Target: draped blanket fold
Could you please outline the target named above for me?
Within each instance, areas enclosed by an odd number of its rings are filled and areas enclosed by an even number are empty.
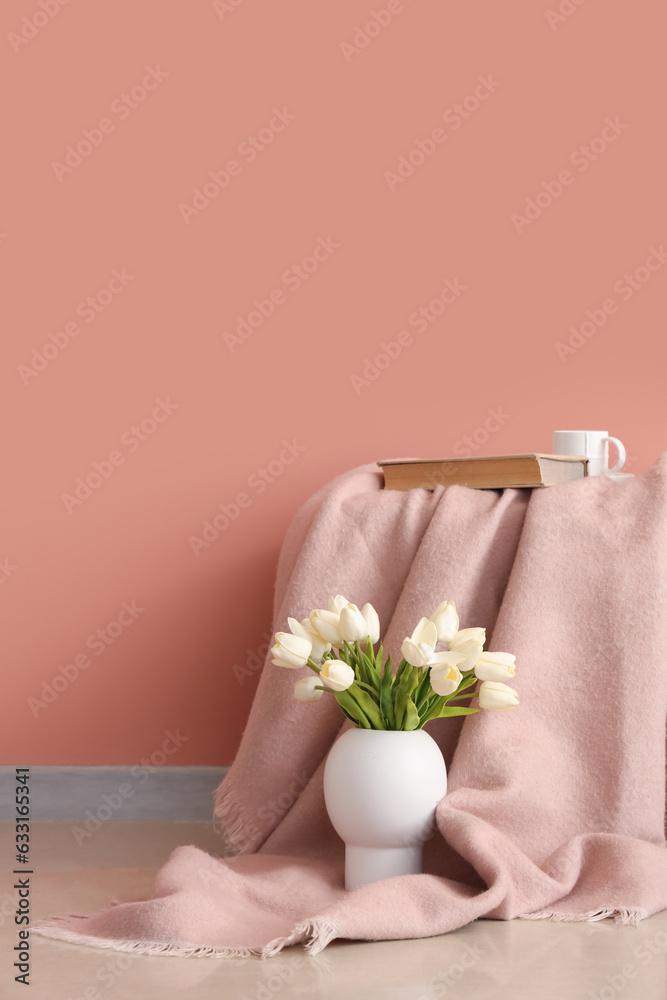
[[[344,850],[327,817],[321,788],[325,755],[346,723],[332,696],[306,706],[293,700],[293,682],[305,673],[265,665],[237,757],[216,796],[215,813],[221,836],[221,857],[214,858],[190,845],[176,849],[156,877],[151,901],[114,904],[100,913],[49,918],[34,925],[34,932],[64,940],[125,951],[205,957],[268,956],[301,941],[314,955],[333,939],[382,940],[432,936],[453,930],[479,917],[585,920],[613,917],[631,924],[667,906],[667,853],[665,849],[665,723],[667,712],[667,453],[647,473],[620,483],[596,477],[541,490],[476,491],[460,487],[385,492],[376,466],[364,466],[339,477],[303,505],[289,529],[278,564],[273,629],[285,631],[288,614],[300,619],[338,592],[360,605],[369,600],[379,611],[386,651],[398,654],[403,637],[443,599],[455,600],[463,627],[486,625],[489,649],[516,653],[520,706],[510,712],[484,712],[464,718],[434,720],[426,726],[443,751],[449,772],[449,791],[436,810],[437,830],[424,850],[424,874],[387,879],[347,893],[343,885]]]

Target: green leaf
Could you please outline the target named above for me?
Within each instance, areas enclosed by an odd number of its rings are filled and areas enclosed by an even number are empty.
[[[439,716],[441,709],[445,707],[446,703],[446,698],[443,696],[434,695],[433,699],[429,699],[427,709],[421,713],[422,725],[428,721]]]
[[[399,664],[394,680],[394,685],[397,686],[401,682],[403,673],[408,666],[409,666],[406,660],[402,659]]]
[[[361,649],[360,644],[357,640],[352,647],[350,643],[350,650],[357,668],[356,672],[358,678],[369,685],[373,685],[373,678],[368,666],[368,661]]]
[[[381,644],[375,657],[375,667],[378,673],[382,675],[383,651],[383,647]]]
[[[347,689],[347,693],[355,700],[371,724],[371,728],[383,730],[386,729],[379,706],[369,694],[355,684],[353,684]]]
[[[368,679],[367,683],[379,690],[380,684],[380,678],[375,668],[374,659],[369,658],[367,654],[360,650],[360,657],[363,663]]]
[[[353,716],[341,703],[339,699],[337,699],[340,707],[343,713],[346,717],[348,719],[358,725],[358,719]]]
[[[410,665],[404,672],[401,684],[405,686],[409,696],[412,696],[419,685],[421,680],[421,674],[420,669]]]
[[[349,690],[339,692],[334,692],[336,699],[348,718],[349,718],[360,726],[365,729],[372,729],[371,724],[359,705],[349,693]]]
[[[422,725],[429,718],[429,714],[435,703],[438,697],[438,696],[431,694],[431,696],[424,699],[421,704],[416,702]]]
[[[404,688],[399,686],[395,691],[394,696],[394,707],[395,729],[402,730],[407,708],[408,695]]]
[[[391,655],[387,659],[382,676],[380,690],[380,702],[383,715],[387,723],[388,729],[393,729],[395,725],[394,710],[392,698],[392,683],[393,679],[391,671]]]
[[[403,729],[407,731],[411,731],[419,728],[420,720],[416,707],[412,699],[408,697],[405,716],[403,723]]]
[[[422,677],[416,689],[413,697],[416,705],[419,706],[420,704],[427,695],[430,688],[430,672],[427,668],[423,673],[420,669],[419,673]]]
[[[461,706],[444,706],[438,715],[432,717],[439,718],[472,714],[479,712],[479,708],[473,708]]]
[[[391,691],[394,707],[395,727],[398,731],[403,728],[408,699],[413,693],[419,681],[417,669],[406,663],[403,669],[401,681],[397,684],[395,678]]]

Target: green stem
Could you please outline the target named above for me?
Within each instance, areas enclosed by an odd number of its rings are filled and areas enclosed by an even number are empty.
[[[355,683],[360,687],[367,689],[369,691],[375,696],[378,694],[377,689],[357,679],[354,683]]]
[[[420,716],[423,708],[428,702],[429,700],[429,696],[426,696],[421,700],[417,706],[417,711]]]
[[[357,654],[358,661],[363,664],[368,678],[371,682],[377,680],[379,684],[380,676],[375,668],[374,656],[371,644],[371,654],[361,648],[361,642],[357,640],[355,643],[355,647]],[[370,637],[367,642],[370,643]]]
[[[440,711],[444,706],[447,700],[442,696],[436,695],[430,703],[426,712],[422,718],[420,713],[420,720],[422,726],[433,718],[438,717]]]
[[[347,690],[340,692],[333,692],[339,704],[347,713],[349,717],[364,729],[369,729],[373,728],[370,721],[361,707],[351,694]]]

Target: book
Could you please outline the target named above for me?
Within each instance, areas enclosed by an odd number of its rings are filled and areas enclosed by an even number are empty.
[[[586,456],[554,455],[538,453],[512,455],[428,460],[417,459],[397,460],[384,460],[377,463],[384,471],[385,489],[406,490],[417,488],[432,490],[439,485],[448,486],[457,484],[479,489],[540,488],[582,478],[588,475],[588,460]]]

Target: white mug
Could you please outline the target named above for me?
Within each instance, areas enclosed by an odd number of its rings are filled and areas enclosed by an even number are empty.
[[[625,448],[621,441],[614,437],[609,436],[607,431],[554,431],[553,436],[553,454],[568,455],[586,455],[589,460],[588,474],[592,476],[618,473],[625,463],[626,457]],[[608,468],[608,446],[610,442],[615,445],[618,452],[618,461],[613,468]]]

